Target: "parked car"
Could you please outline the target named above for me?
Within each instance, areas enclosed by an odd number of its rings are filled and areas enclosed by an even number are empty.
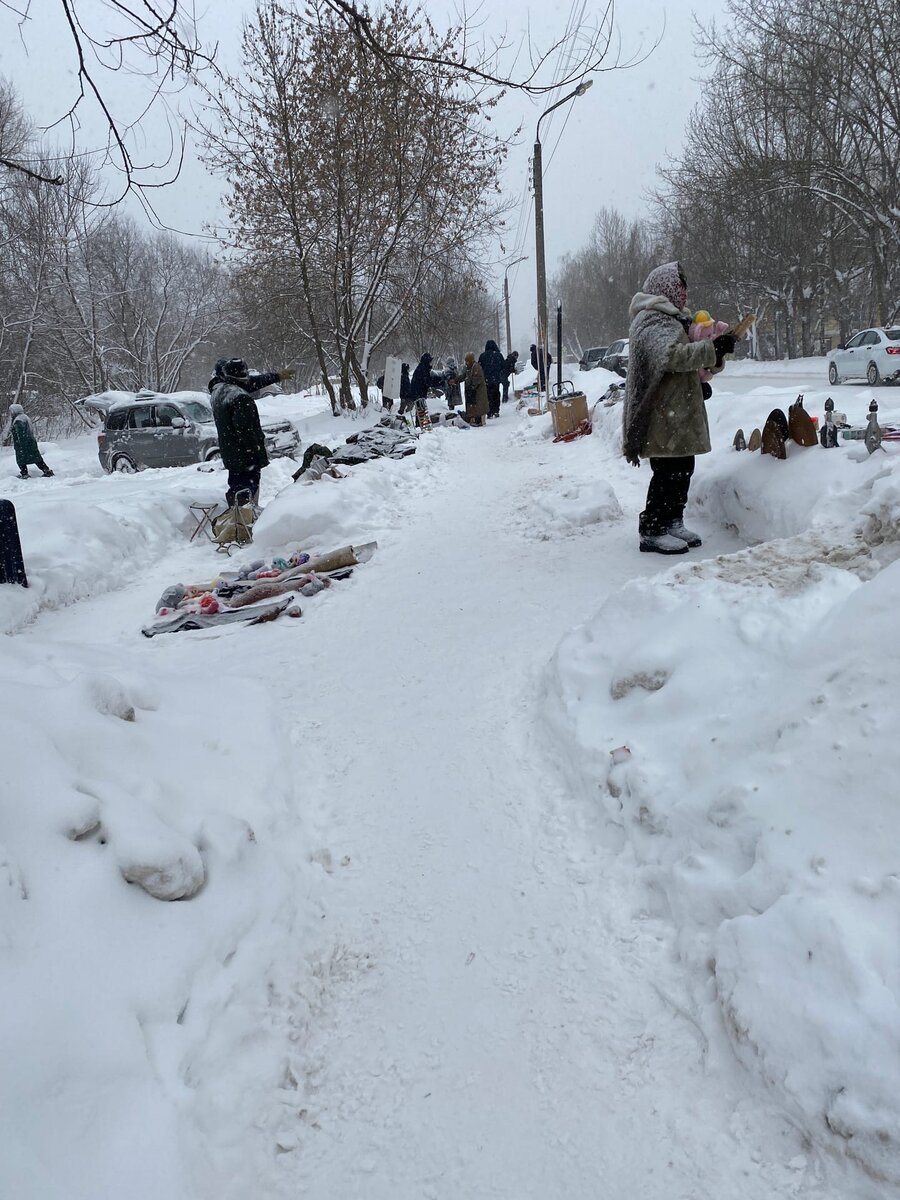
[[[600,346],[587,349],[583,354],[578,364],[580,369],[584,371],[588,371],[600,366],[601,362],[607,351],[608,346]]]
[[[629,339],[622,339],[611,343],[600,363],[601,366],[624,377],[627,371],[629,355]]]
[[[208,395],[201,392],[178,392],[170,395],[143,391],[138,393],[108,392],[86,398],[78,402],[81,407],[104,414],[104,428],[98,436],[98,456],[103,470],[131,472],[147,467],[170,467],[210,461],[219,458],[218,438]],[[300,445],[299,432],[288,420],[262,421],[269,457],[294,457]]]
[[[871,387],[883,382],[893,382],[900,379],[900,327],[883,328],[879,327],[864,330],[856,334],[844,345],[840,345],[828,355],[828,379],[833,386],[847,379],[865,379]]]

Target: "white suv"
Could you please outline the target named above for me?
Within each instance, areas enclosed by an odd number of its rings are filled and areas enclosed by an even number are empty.
[[[883,382],[890,382],[900,378],[900,327],[885,328],[871,328],[856,334],[845,344],[828,354],[828,376],[830,384],[835,385],[846,379],[865,379],[871,387]]]

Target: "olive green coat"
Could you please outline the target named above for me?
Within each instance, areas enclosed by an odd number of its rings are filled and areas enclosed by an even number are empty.
[[[623,449],[628,457],[686,457],[710,452],[711,446],[708,422],[699,373],[701,369],[716,369],[716,352],[711,340],[691,343],[673,305],[662,297],[644,297],[640,292],[633,303],[634,316],[629,333],[629,361],[624,418]]]

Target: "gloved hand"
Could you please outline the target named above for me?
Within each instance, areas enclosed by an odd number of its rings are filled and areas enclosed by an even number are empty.
[[[733,354],[737,343],[736,337],[730,333],[723,333],[713,339],[713,345],[716,351],[717,365],[721,364],[722,360],[726,354]]]
[[[712,389],[710,384],[706,381],[701,381],[701,388],[704,401],[708,401],[712,395]]]
[[[280,382],[283,381],[293,380],[295,376],[295,369],[286,368],[278,372]]]
[[[625,457],[627,462],[631,465],[635,467],[640,467],[640,459],[638,455],[634,453],[626,453]]]

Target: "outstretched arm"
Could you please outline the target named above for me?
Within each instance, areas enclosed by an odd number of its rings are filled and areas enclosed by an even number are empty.
[[[705,340],[700,342],[690,343],[677,343],[672,347],[666,367],[666,371],[674,373],[683,373],[695,371],[705,368],[715,368],[717,356],[713,341]]]

